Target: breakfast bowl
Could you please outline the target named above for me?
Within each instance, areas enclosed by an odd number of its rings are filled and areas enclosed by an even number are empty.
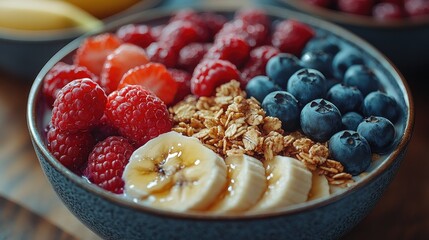
[[[406,10],[401,10],[402,17],[379,19],[373,16],[348,13],[343,12],[337,9],[312,5],[305,1],[293,0],[280,0],[279,3],[291,9],[332,22],[349,30],[366,40],[391,59],[396,66],[405,74],[412,73],[417,70],[421,71],[428,66],[429,59],[420,54],[429,50],[426,43],[429,39],[428,29],[429,19],[429,15],[422,9],[419,13],[416,9],[409,7],[412,12],[405,14]],[[400,3],[404,1],[384,1],[387,2]],[[351,6],[354,1],[349,1]],[[417,16],[409,16],[414,13]]]
[[[184,201],[169,208],[158,207],[142,203],[138,198],[133,198],[126,194],[115,194],[91,183],[91,178],[83,171],[85,176],[77,169],[71,169],[60,162],[60,157],[51,151],[49,132],[56,120],[51,117],[52,111],[56,111],[56,104],[62,96],[60,92],[52,110],[43,91],[44,81],[52,68],[60,62],[71,64],[76,57],[76,51],[89,37],[104,33],[115,33],[120,27],[131,23],[148,24],[155,26],[167,23],[172,16],[177,16],[173,10],[159,9],[147,11],[118,20],[102,30],[77,39],[59,51],[43,68],[34,82],[28,100],[27,119],[31,140],[43,171],[57,194],[70,211],[89,228],[103,238],[108,239],[285,239],[334,239],[343,236],[368,214],[378,201],[398,170],[406,152],[407,146],[411,138],[414,121],[414,109],[411,94],[405,80],[395,67],[378,51],[363,40],[349,32],[330,23],[280,8],[268,7],[264,10],[274,23],[287,19],[293,19],[310,26],[317,34],[335,36],[340,46],[352,46],[360,51],[365,60],[365,64],[375,70],[383,90],[397,102],[398,114],[394,126],[396,133],[388,149],[381,154],[374,154],[370,165],[362,174],[355,174],[347,186],[338,188],[326,197],[265,211],[238,213],[209,214],[209,212],[190,209],[183,211],[184,207],[189,205],[191,201]],[[139,155],[156,153],[162,148],[153,141],[162,136],[164,140],[171,141],[180,134],[164,133],[154,137],[133,153],[129,161],[139,162]],[[196,12],[214,12],[223,16],[227,19],[232,19],[237,8],[207,6],[195,9]],[[203,192],[209,194],[219,188],[215,182]],[[166,174],[167,170],[159,167],[161,163],[157,163],[156,172]],[[133,167],[128,164],[125,168],[123,177],[131,172]],[[130,193],[135,186],[125,184],[124,192]],[[258,107],[258,100],[250,100],[252,107]],[[143,173],[147,170],[138,167],[134,173]],[[152,127],[151,132],[165,126],[159,123],[156,128]],[[256,191],[257,185],[251,185],[250,192]],[[234,101],[241,101],[243,96],[236,96]],[[194,165],[202,165],[199,158]],[[228,95],[223,95],[222,101],[228,99]],[[180,182],[177,186],[182,187],[186,183]],[[212,165],[213,169],[218,169],[218,165]],[[204,170],[206,176],[212,172]],[[129,85],[121,89],[131,89]],[[174,84],[170,84],[168,88],[173,88]],[[233,55],[236,60],[239,55]],[[157,115],[161,115],[158,108]],[[205,96],[199,99],[209,98]],[[158,180],[151,183],[156,184]]]

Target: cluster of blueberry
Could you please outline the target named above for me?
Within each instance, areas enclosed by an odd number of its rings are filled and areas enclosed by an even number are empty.
[[[249,97],[253,97],[260,101],[267,115],[279,118],[282,122],[284,130],[288,132],[299,130],[314,140],[320,142],[329,141],[331,157],[343,164],[347,172],[353,175],[357,175],[366,170],[371,163],[372,153],[382,154],[386,152],[392,144],[395,134],[394,124],[400,115],[398,104],[394,98],[384,93],[380,86],[379,79],[373,69],[365,64],[365,59],[357,49],[349,45],[340,45],[334,37],[316,37],[307,44],[300,59],[291,54],[281,53],[269,60],[266,67],[267,76],[257,76],[250,80],[246,87],[246,91]]]

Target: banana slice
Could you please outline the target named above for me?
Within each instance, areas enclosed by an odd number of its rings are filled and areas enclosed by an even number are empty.
[[[310,192],[308,196],[308,201],[320,198],[329,196],[330,194],[330,187],[327,179],[324,175],[320,175],[314,172],[313,171],[312,178],[312,186]]]
[[[242,212],[252,207],[260,199],[266,188],[265,170],[262,163],[255,158],[244,154],[240,155],[235,155],[227,157],[225,161],[228,171],[228,182],[227,187],[215,204],[209,211],[215,213],[223,213]]]
[[[125,168],[122,177],[125,183],[124,191],[126,195],[141,200],[146,204],[176,211],[201,210],[206,210],[217,198],[220,193],[225,187],[227,179],[227,171],[225,163],[223,159],[210,149],[204,146],[198,139],[191,137],[187,137],[173,131],[162,134],[148,142],[133,153],[128,164]]]
[[[260,201],[250,210],[253,211],[269,211],[274,209],[278,209],[292,205],[304,202],[307,200],[309,191],[310,191],[312,182],[312,173],[307,169],[303,163],[296,159],[283,156],[275,156],[273,159],[264,161],[264,165],[266,170],[266,178],[268,182],[268,186]]]

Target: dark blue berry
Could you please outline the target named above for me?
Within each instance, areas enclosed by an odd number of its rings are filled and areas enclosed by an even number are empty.
[[[266,96],[267,95],[272,92],[281,90],[281,88],[273,83],[267,76],[256,76],[250,80],[246,86],[246,89],[247,97],[253,97],[259,101],[260,102],[262,102]]]
[[[363,97],[360,91],[355,87],[345,86],[347,85],[341,84],[337,84],[332,87],[328,92],[326,98],[336,106],[340,111],[340,112],[344,114],[344,113],[352,111],[360,110],[361,105],[363,100]]]
[[[384,117],[388,119],[394,123],[396,122],[399,116],[399,106],[394,98],[386,94],[378,91],[369,94],[364,98],[363,105],[363,112],[365,117],[372,116],[380,116]]]
[[[369,144],[366,139],[357,132],[355,131],[345,130],[337,133],[332,136],[329,141],[329,148],[331,156],[334,160],[339,161],[344,167],[346,172],[350,173],[352,175],[357,175],[363,172],[370,166],[371,160],[371,152]]]
[[[327,35],[326,35],[324,36],[323,36],[311,39],[306,45],[303,51],[304,53],[307,52],[318,50],[324,51],[332,56],[334,56],[340,51],[340,47],[338,45],[338,40],[334,38]]]
[[[349,112],[343,115],[342,116],[342,129],[347,130],[351,130],[356,131],[359,124],[363,121],[364,117],[358,113],[356,112]]]
[[[341,126],[341,114],[337,107],[330,102],[326,100],[322,99],[317,99],[310,102],[305,105],[301,112],[300,118],[301,127],[303,132],[312,139],[316,141],[323,142],[327,141],[333,134],[340,130]]]
[[[287,83],[290,77],[297,71],[302,68],[300,65],[300,60],[295,56],[291,54],[286,53],[282,53],[273,57],[267,62],[266,69],[267,76],[277,85],[281,87],[282,89],[286,89]]]
[[[349,86],[354,86],[358,88],[361,92],[363,96],[365,96],[371,92],[378,90],[379,90],[379,81],[376,75],[372,69],[364,65],[353,65],[346,71],[343,82],[345,84]]]
[[[358,64],[363,64],[363,59],[360,53],[350,48],[346,49],[342,50],[334,57],[332,66],[333,72],[334,77],[335,77],[342,80],[344,77],[344,75],[350,66]]]
[[[293,131],[298,129],[299,125],[300,109],[298,105],[298,102],[295,97],[291,94],[285,91],[276,91],[267,95],[264,99],[262,103],[262,107],[265,111],[268,116],[276,117],[280,119],[282,123],[282,128],[286,131]]]
[[[330,89],[332,87],[337,84],[341,83],[343,82],[335,78],[327,78],[326,81],[326,89]]]
[[[363,136],[368,142],[371,148],[372,152],[381,154],[386,152],[393,141],[395,134],[395,129],[393,123],[386,118],[377,116],[371,116],[366,118],[358,125],[357,132]]]
[[[324,97],[326,93],[326,80],[324,76],[318,71],[314,69],[308,69],[304,68],[299,70],[291,76],[288,82],[287,87],[287,91],[294,95],[299,102],[301,106],[303,106],[312,100],[315,99]]]
[[[332,64],[333,56],[325,52],[319,50],[317,51],[310,51],[303,54],[301,58],[301,65],[306,68],[316,69],[322,73],[325,77],[326,78],[332,77]]]

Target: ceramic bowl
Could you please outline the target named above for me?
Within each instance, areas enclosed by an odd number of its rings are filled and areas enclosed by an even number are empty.
[[[414,110],[410,92],[405,81],[399,72],[374,48],[364,41],[344,29],[327,22],[284,9],[267,7],[266,12],[274,19],[293,18],[313,26],[318,32],[329,32],[345,43],[350,44],[359,49],[368,61],[365,62],[378,71],[383,88],[398,101],[401,109],[401,116],[396,125],[397,133],[394,149],[377,161],[368,169],[368,173],[350,187],[335,193],[331,197],[296,205],[269,213],[261,213],[243,216],[216,216],[193,213],[178,213],[141,205],[103,190],[76,175],[61,165],[48,150],[45,137],[45,129],[49,112],[45,104],[42,92],[42,80],[51,67],[59,61],[70,62],[72,57],[82,38],[75,40],[56,54],[41,71],[34,82],[28,100],[27,118],[30,135],[41,166],[53,188],[70,211],[87,226],[104,239],[333,239],[341,237],[351,229],[364,217],[368,214],[380,198],[398,170],[411,137],[414,120]],[[172,13],[170,10],[158,9],[127,17],[110,26],[102,31],[113,31],[126,23],[161,23],[168,20]],[[236,9],[201,8],[205,11],[215,11],[230,17]]]
[[[423,54],[429,51],[429,16],[418,18],[410,18],[394,21],[379,21],[371,17],[354,15],[311,5],[300,0],[278,0],[278,2],[291,9],[316,17],[332,22],[345,28],[351,31],[369,42],[388,57],[403,73],[407,72],[412,72],[417,70],[421,71],[429,66],[429,54]]]

